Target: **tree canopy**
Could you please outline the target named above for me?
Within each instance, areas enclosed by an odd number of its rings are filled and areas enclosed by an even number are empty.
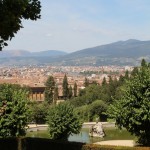
[[[0,49],[1,51],[4,46],[7,46],[7,42],[5,41],[11,40],[20,29],[23,28],[22,21],[22,19],[25,19],[36,20],[40,18],[41,5],[39,0],[0,0]]]
[[[25,89],[15,85],[7,84],[4,84],[0,85],[0,136],[5,137],[13,137],[24,136],[26,132],[26,131],[25,127],[27,126],[29,115],[29,109],[27,104],[28,102],[28,91]]]
[[[116,123],[120,128],[124,127],[132,134],[136,135],[138,138],[138,142],[144,145],[150,145],[150,132],[149,128],[150,122],[150,68],[148,64],[146,62],[142,61],[142,65],[139,69],[138,67],[138,72],[127,81],[123,89],[122,96],[118,99],[116,99],[113,105],[112,104],[107,114],[116,119]]]
[[[49,132],[51,140],[52,139],[67,140],[69,136],[70,135],[74,133],[76,134],[79,133],[82,126],[82,124],[79,119],[77,115],[74,112],[72,105],[69,104],[65,102],[57,105],[52,106],[49,111],[47,118],[48,121],[47,121],[49,128]]]

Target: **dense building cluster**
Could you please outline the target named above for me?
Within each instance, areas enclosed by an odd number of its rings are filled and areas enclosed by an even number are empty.
[[[25,66],[23,67],[1,67],[0,70],[0,83],[6,83],[19,84],[22,86],[29,86],[31,89],[32,93],[29,97],[33,100],[39,101],[43,101],[44,99],[45,82],[49,76],[53,76],[55,81],[58,88],[58,97],[59,99],[63,99],[63,86],[62,88],[63,80],[63,79],[66,73],[67,76],[68,82],[68,85],[72,87],[72,90],[75,83],[77,84],[77,91],[84,88],[85,76],[89,81],[90,83],[95,82],[98,84],[101,84],[105,76],[106,81],[108,80],[110,75],[113,78],[119,79],[120,75],[124,74],[126,70],[130,71],[134,68],[130,66],[119,67],[121,66],[101,66],[97,67],[89,66],[42,66],[35,67],[31,66],[29,67]]]

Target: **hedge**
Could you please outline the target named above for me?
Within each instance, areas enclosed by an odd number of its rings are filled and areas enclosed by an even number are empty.
[[[150,150],[150,147],[130,147],[112,146],[103,146],[92,144],[88,144],[76,142],[68,142],[56,141],[48,139],[40,138],[19,138],[21,139],[14,138],[10,138],[2,139],[1,137],[0,142],[0,150]],[[20,145],[18,144],[19,142],[20,144]]]
[[[5,139],[4,137],[4,139],[0,138],[0,150],[17,150],[18,148],[18,139],[16,138],[9,138]]]

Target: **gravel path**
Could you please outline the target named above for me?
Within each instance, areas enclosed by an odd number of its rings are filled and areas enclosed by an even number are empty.
[[[136,144],[134,140],[110,140],[108,141],[104,141],[93,143],[95,144],[102,145],[106,145],[119,146],[123,146],[134,147]]]

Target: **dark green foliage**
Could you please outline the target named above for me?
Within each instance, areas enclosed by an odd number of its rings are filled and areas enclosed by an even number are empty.
[[[23,28],[22,23],[22,19],[25,19],[36,20],[40,18],[40,14],[41,8],[40,1],[38,0],[29,0],[31,1],[25,0],[0,0],[0,49],[1,51],[4,46],[8,46],[7,45],[6,41],[11,40],[20,29]]]
[[[86,90],[82,89],[79,89],[79,95],[77,96],[81,96],[85,95]]]
[[[98,100],[94,101],[92,104],[91,103],[88,107],[89,116],[88,114],[89,117],[89,121],[95,121],[95,120],[97,117],[101,120],[99,121],[104,121],[105,118],[106,120],[106,114],[105,116],[107,108],[106,102],[105,104],[102,100]]]
[[[150,132],[149,128],[150,120],[150,68],[146,62],[145,61],[144,65],[139,68],[138,72],[131,80],[127,81],[125,87],[124,85],[123,93],[121,98],[116,100],[112,106],[111,104],[110,110],[108,114],[112,117],[116,119],[116,123],[121,129],[121,127],[125,127],[129,132],[137,136],[138,138],[138,142],[144,145],[150,145]]]
[[[129,72],[130,71],[126,70],[124,78],[127,80],[129,79]]]
[[[144,58],[143,60],[142,58],[141,65],[143,67],[147,66],[147,64]]]
[[[58,92],[58,88],[59,87],[55,86],[54,91],[54,102],[55,104],[58,99],[59,93]]]
[[[13,137],[24,136],[26,131],[25,126],[26,128],[27,124],[29,117],[29,109],[27,103],[28,105],[28,91],[18,85],[5,84],[1,84],[0,87],[0,136],[5,137]]]
[[[25,138],[23,141],[24,144],[25,142],[26,150],[44,150],[42,149],[47,150],[82,150],[82,145],[83,147],[84,143],[74,142],[68,142],[56,140],[47,139],[39,138]]]
[[[16,138],[0,138],[0,149],[3,150],[19,150],[18,147],[18,139]]]
[[[49,104],[52,103],[53,103],[54,97],[54,96],[55,82],[53,76],[49,76],[45,84],[46,88],[45,89],[44,96],[45,94],[45,102],[46,100]]]
[[[65,99],[67,99],[69,95],[68,81],[67,78],[66,73],[63,80],[63,95]]]
[[[72,88],[73,87],[69,86],[69,91],[68,96],[69,100],[73,95]]]
[[[103,86],[107,84],[106,79],[104,76],[102,83],[102,87]]]
[[[30,102],[30,107],[31,113],[30,120],[31,122],[35,122],[37,124],[45,124],[46,122],[46,117],[48,113],[49,108],[49,104],[46,102],[39,103],[35,102]]]
[[[138,75],[138,67],[134,67],[134,68],[131,73],[131,77],[134,77],[137,73]]]
[[[74,93],[74,97],[78,96],[77,95],[77,85],[75,81],[74,85],[74,89],[73,87]]]
[[[79,133],[82,126],[82,124],[79,119],[77,115],[74,112],[73,108],[70,104],[66,103],[61,103],[55,106],[52,106],[49,111],[47,118],[47,121],[49,128],[50,139],[56,139],[63,140],[67,140],[70,134],[74,133],[76,134]]]
[[[85,76],[84,86],[87,87],[89,86],[89,81]]]
[[[84,106],[77,107],[75,108],[75,112],[79,117],[80,115],[80,119],[84,122],[84,121],[88,122],[89,120],[89,110],[88,112],[89,108],[88,110],[88,105],[82,105]]]
[[[100,95],[100,86],[98,85],[92,84],[94,85],[89,85],[87,88],[83,89],[82,88],[79,92],[79,96],[72,99],[70,102],[71,103],[76,107],[81,106],[83,105],[92,103],[94,100],[99,99]]]
[[[0,139],[0,148],[3,150],[44,150],[42,149],[47,150],[149,150],[150,148],[150,147],[128,147],[122,146],[124,147],[118,146],[109,146],[92,144],[88,144],[76,142],[68,142],[52,140],[48,139],[40,138],[21,138],[20,140],[21,144],[21,148],[18,148],[17,149],[19,140],[15,138],[8,138],[4,139]]]
[[[90,115],[89,109],[85,110],[88,112],[86,113],[85,114],[82,110],[83,109],[85,109],[85,105],[89,108],[92,103],[97,100],[101,100],[102,103],[106,106],[107,106],[113,103],[115,97],[116,98],[120,98],[122,95],[123,94],[121,90],[120,90],[124,84],[125,82],[129,77],[127,78],[124,77],[126,76],[121,76],[120,80],[118,81],[115,77],[113,80],[110,76],[108,83],[106,83],[106,79],[104,77],[103,82],[103,83],[101,86],[96,84],[91,84],[87,87],[85,89],[81,89],[80,88],[78,97],[72,98],[69,102],[76,107],[76,110],[79,115],[80,113],[79,117],[80,115],[82,119],[86,119],[83,121],[88,121],[90,118],[90,120],[94,120],[96,115],[100,116],[99,115],[99,114],[94,113],[94,115]],[[105,116],[102,112],[101,120],[106,120],[106,114]],[[81,108],[81,112],[79,109],[79,108]],[[107,107],[106,108],[107,110]],[[85,115],[87,116],[84,116]]]

